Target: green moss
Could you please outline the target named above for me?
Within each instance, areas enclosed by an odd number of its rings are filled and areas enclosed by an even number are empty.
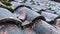
[[[6,8],[12,12],[14,12],[14,10],[10,7],[11,8]]]
[[[60,19],[60,16],[59,16],[50,22],[47,23],[51,24],[56,24],[56,19]]]
[[[23,3],[24,3],[28,0],[24,0]]]
[[[10,2],[15,0],[0,0],[1,1],[7,1]]]
[[[36,5],[34,0],[29,1],[33,3],[30,5]]]
[[[4,1],[0,1],[7,6],[11,6],[12,4],[10,2]]]
[[[41,14],[43,12],[41,11],[37,11],[37,13]]]
[[[47,23],[51,24],[54,24],[55,21],[52,20],[53,21]]]
[[[14,12],[14,10],[10,7],[6,7],[2,5],[0,5],[0,7],[5,8],[12,12]]]
[[[14,0],[10,0],[7,2],[16,1]]]
[[[0,0],[1,1],[8,1],[6,0]]]
[[[51,8],[48,8],[48,10],[51,10]]]

